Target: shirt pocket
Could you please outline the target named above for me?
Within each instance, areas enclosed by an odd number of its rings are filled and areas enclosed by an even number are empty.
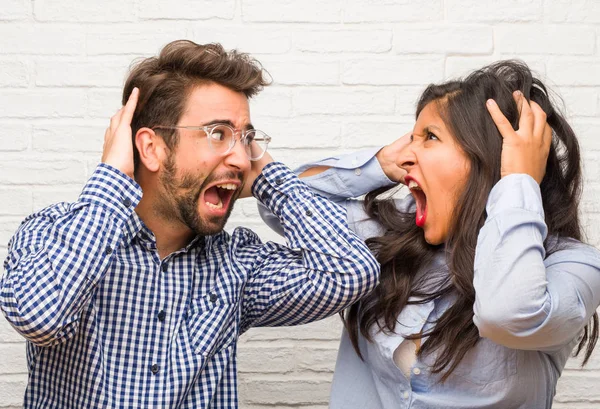
[[[484,385],[504,380],[516,374],[517,368],[517,350],[504,347],[485,338],[481,338],[477,344],[470,350],[466,354],[454,371],[451,376],[457,376],[477,385]]]
[[[219,351],[227,348],[233,344],[237,338],[237,330],[238,326],[235,313],[236,309],[236,304],[227,302],[226,300],[218,298],[214,292],[200,298],[192,300],[186,323],[191,345],[195,353],[209,359],[213,357]]]

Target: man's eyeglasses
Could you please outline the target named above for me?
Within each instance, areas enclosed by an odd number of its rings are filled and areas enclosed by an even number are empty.
[[[231,151],[235,145],[236,141],[236,133],[240,132],[240,141],[243,145],[249,160],[256,161],[262,158],[268,147],[271,137],[259,130],[253,129],[239,131],[226,124],[216,124],[205,126],[155,126],[151,129],[167,129],[172,130],[185,129],[189,130],[202,131],[206,134],[211,150],[218,155],[225,155]]]

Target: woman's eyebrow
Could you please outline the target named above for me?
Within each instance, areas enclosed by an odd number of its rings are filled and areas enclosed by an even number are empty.
[[[428,125],[425,129],[426,131],[431,130],[437,131],[438,132],[442,132],[441,128],[437,127],[439,126],[433,125]]]

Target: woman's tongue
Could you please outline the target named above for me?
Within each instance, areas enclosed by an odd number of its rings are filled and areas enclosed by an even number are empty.
[[[425,224],[427,213],[427,207],[426,198],[425,194],[421,191],[415,192],[414,196],[416,201],[417,208],[416,209],[416,226],[423,228]]]
[[[204,199],[207,205],[212,208],[221,208],[222,206],[222,202],[217,190],[218,189],[214,186],[205,191],[204,195]]]

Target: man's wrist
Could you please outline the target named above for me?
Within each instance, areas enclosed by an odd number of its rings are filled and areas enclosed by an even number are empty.
[[[101,206],[111,211],[114,217],[120,217],[124,219],[130,216],[134,209],[142,198],[142,190],[135,180],[131,178],[119,170],[105,163],[100,163],[88,181],[79,197],[79,201]]]
[[[287,201],[282,198],[298,195],[303,191],[307,192],[311,190],[286,166],[279,162],[273,162],[266,164],[260,175],[257,177],[252,186],[252,194],[255,197],[277,215],[281,207]]]
[[[268,158],[263,158],[260,160],[256,162],[256,167],[253,166],[252,171],[256,176],[257,177],[261,174],[262,174],[265,167],[270,164],[274,162],[273,158],[270,156],[266,157]]]

